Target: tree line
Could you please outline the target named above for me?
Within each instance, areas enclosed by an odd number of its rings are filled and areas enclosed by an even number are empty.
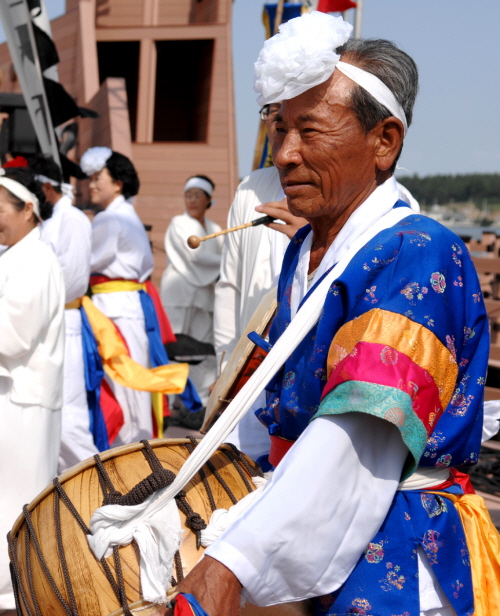
[[[436,204],[445,205],[451,202],[466,202],[473,201],[477,203],[485,199],[491,202],[500,202],[500,173],[488,174],[437,175],[422,177],[416,175],[397,177],[398,181],[407,188],[421,205],[431,205]]]

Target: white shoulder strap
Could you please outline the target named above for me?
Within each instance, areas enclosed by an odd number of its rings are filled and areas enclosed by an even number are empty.
[[[319,284],[297,313],[286,330],[277,341],[263,362],[243,387],[182,467],[173,483],[150,497],[140,505],[128,508],[130,515],[127,520],[121,519],[119,525],[121,535],[129,525],[135,527],[163,508],[194,476],[224,441],[263,390],[319,319],[330,286],[343,272],[356,253],[370,240],[381,231],[391,227],[406,217],[415,213],[408,207],[393,208],[358,239],[347,253]],[[98,511],[99,528],[93,537],[89,537],[89,542],[92,548],[99,543],[101,553],[103,540],[112,546],[114,533],[110,527],[117,524],[112,504],[97,510],[91,520],[90,527],[94,532],[93,521]],[[102,523],[109,510],[109,525]]]

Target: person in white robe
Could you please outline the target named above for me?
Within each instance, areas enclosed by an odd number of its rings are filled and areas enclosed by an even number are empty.
[[[53,160],[41,155],[29,160],[30,168],[34,171],[46,198],[53,206],[52,216],[41,224],[42,240],[55,252],[63,271],[65,286],[65,349],[61,447],[59,462],[59,473],[79,462],[95,455],[99,451],[94,442],[90,427],[90,419],[87,398],[82,338],[82,321],[79,307],[80,299],[87,291],[90,277],[91,225],[87,216],[73,205],[73,189],[71,185],[63,183],[62,172]]]
[[[150,368],[149,347],[143,311],[138,290],[128,290],[127,282],[144,283],[152,273],[154,265],[151,247],[146,231],[131,201],[139,189],[139,180],[132,162],[126,157],[105,147],[94,147],[86,151],[80,161],[83,171],[91,177],[90,188],[91,202],[104,210],[95,215],[92,224],[91,289],[95,275],[100,280],[117,282],[111,290],[92,294],[92,299],[97,308],[115,323],[126,342],[132,359],[145,367]],[[117,384],[106,376],[109,385],[123,412],[124,423],[112,445],[115,446],[152,438],[152,428],[151,393],[131,389]]]
[[[272,166],[253,171],[250,175],[244,178],[238,187],[228,214],[228,228],[247,223],[267,213],[280,219],[271,225],[260,225],[225,235],[221,260],[220,276],[215,288],[214,323],[214,336],[217,361],[220,368],[224,367],[250,319],[266,293],[276,286],[284,253],[288,245],[289,240],[306,221],[293,216],[288,210],[276,168]],[[275,117],[280,107],[279,103],[263,106],[260,112],[261,121],[265,123],[268,138],[271,145],[274,135]]]
[[[161,299],[171,323],[174,333],[186,334],[201,342],[214,343],[213,328],[214,293],[215,283],[219,276],[223,238],[219,237],[202,242],[198,248],[192,249],[187,245],[187,238],[193,235],[200,237],[220,231],[221,227],[205,216],[207,210],[211,206],[214,183],[205,176],[193,176],[187,180],[184,189],[186,210],[184,214],[173,217],[165,235],[165,247],[168,263],[162,277],[161,286]],[[215,381],[217,366],[215,356],[209,355],[198,364],[190,366],[190,376],[204,406],[208,399],[210,385]]]
[[[5,538],[25,504],[29,502],[56,477],[60,444],[64,342],[64,308],[65,298],[63,273],[55,255],[41,239],[39,222],[50,213],[51,208],[29,169],[10,169],[0,180],[0,244],[8,247],[0,256],[0,468],[1,481],[0,508],[0,535],[3,541],[0,553],[0,609],[15,615],[15,602],[10,579],[8,551]]]

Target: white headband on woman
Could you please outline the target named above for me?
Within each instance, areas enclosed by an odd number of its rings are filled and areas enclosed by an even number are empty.
[[[184,192],[191,188],[198,188],[204,191],[211,197],[213,192],[213,187],[208,181],[198,177],[191,177],[186,183],[184,188]]]
[[[335,50],[347,42],[352,32],[352,26],[340,17],[334,17],[325,13],[314,11],[290,20],[280,26],[279,33],[266,41],[254,66],[256,77],[254,89],[260,95],[257,101],[260,106],[291,99],[324,82],[332,75],[336,67],[348,77],[368,92],[377,102],[386,107],[391,114],[402,122],[406,135],[407,125],[405,113],[393,93],[378,77],[360,68],[340,61],[340,57]]]
[[[4,177],[5,170],[1,168],[0,175],[0,186],[2,186],[24,203],[32,202],[33,206],[33,211],[39,220],[41,220],[39,201],[35,195],[20,183],[12,179]]]

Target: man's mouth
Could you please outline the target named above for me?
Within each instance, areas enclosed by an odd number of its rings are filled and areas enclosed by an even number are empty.
[[[292,180],[288,179],[283,181],[283,189],[286,195],[290,196],[299,192],[312,185],[311,183],[306,181],[300,180]]]

